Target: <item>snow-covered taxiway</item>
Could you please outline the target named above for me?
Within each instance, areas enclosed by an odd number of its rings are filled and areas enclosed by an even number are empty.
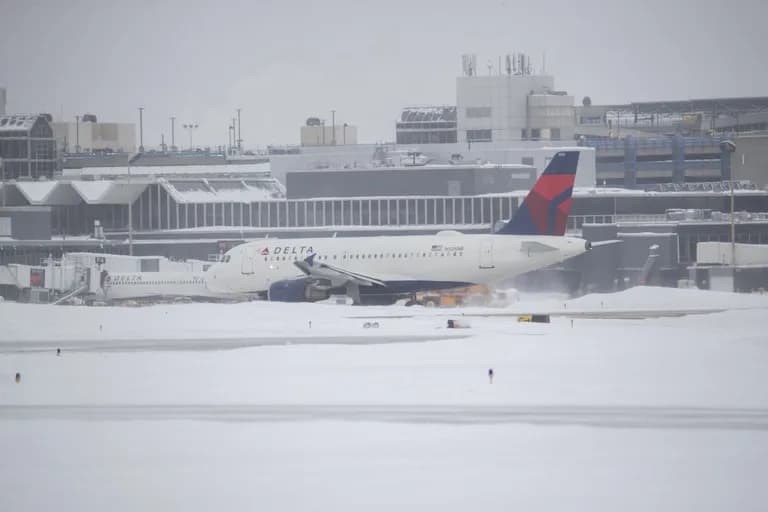
[[[768,297],[685,290],[638,288],[617,294],[588,296],[573,300],[523,301],[504,309],[369,308],[304,304],[193,304],[136,308],[90,308],[0,304],[0,510],[211,510],[511,510],[764,510],[768,493],[768,337],[765,332]],[[541,311],[557,314],[551,324],[518,323],[513,313]],[[463,316],[470,329],[445,329],[446,319]],[[374,317],[379,328],[363,328]],[[492,366],[495,376],[491,385],[486,372]]]

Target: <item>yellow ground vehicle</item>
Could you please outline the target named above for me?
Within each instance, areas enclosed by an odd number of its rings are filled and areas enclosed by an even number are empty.
[[[416,303],[428,307],[482,306],[489,305],[492,299],[494,294],[487,286],[481,285],[473,285],[471,286],[451,289],[447,290],[420,292],[415,295],[414,299]]]
[[[550,323],[550,315],[546,314],[526,314],[518,316],[518,322],[546,323]]]

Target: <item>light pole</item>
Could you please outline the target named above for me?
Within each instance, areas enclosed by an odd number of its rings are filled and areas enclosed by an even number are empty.
[[[6,189],[7,185],[5,181],[5,170],[3,160],[4,159],[0,158],[0,185],[2,185],[2,207],[4,208],[6,205]]]
[[[175,116],[171,116],[170,118],[171,122],[171,151],[176,151],[175,142],[175,121],[176,117]]]
[[[230,152],[234,153],[235,148],[238,146],[237,139],[236,141],[237,136],[236,127],[236,118],[232,118],[232,123],[231,127],[232,135],[232,151]]]
[[[238,153],[240,154],[242,153],[242,149],[241,126],[241,108],[237,108],[237,141]]]
[[[730,183],[730,224],[731,254],[732,278],[735,278],[736,254],[735,237],[735,196],[734,192],[735,184],[732,169],[729,177]],[[725,159],[726,155],[730,159],[731,155],[736,149],[734,141],[729,140],[725,140],[720,143],[721,148],[725,154],[720,157]],[[735,279],[734,280],[734,288],[735,286]]]
[[[131,185],[131,164],[137,160],[138,160],[142,153],[138,152],[139,153],[135,153],[129,157],[127,165],[128,175],[129,194],[128,205],[128,224],[129,246],[129,255],[133,256],[133,239],[132,216],[132,206],[133,200],[131,192],[132,192],[130,185]]]
[[[735,196],[734,192],[735,184],[732,178],[730,184],[730,227],[731,249],[731,265],[735,267],[735,207]]]
[[[188,130],[189,138],[189,146],[190,152],[193,148],[193,131],[197,129],[200,125],[196,123],[189,123],[187,124],[183,124],[183,128],[184,128]]]
[[[143,113],[144,107],[138,107],[139,114],[140,120],[140,138],[139,153],[142,153],[144,151],[143,140]]]
[[[331,110],[332,118],[332,134],[331,145],[336,145],[335,130],[335,110]]]
[[[346,130],[348,126],[348,123],[345,122],[343,125],[343,145],[346,145]]]
[[[80,116],[75,116],[76,118],[76,138],[75,153],[79,154],[80,152],[79,136],[79,132]]]

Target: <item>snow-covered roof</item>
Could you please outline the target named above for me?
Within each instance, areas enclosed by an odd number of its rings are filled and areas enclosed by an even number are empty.
[[[163,180],[162,185],[168,194],[178,203],[196,203],[235,202],[248,203],[278,199],[283,199],[285,195],[285,190],[282,184],[276,180],[209,180],[203,179],[185,181]]]
[[[0,116],[0,132],[17,131],[30,131],[39,117],[39,115],[18,115],[6,115]]]
[[[400,118],[400,122],[456,122],[457,116],[457,106],[413,106],[403,108]]]
[[[113,182],[105,181],[73,181],[72,185],[83,198],[87,202],[92,202],[96,201],[108,192],[109,189],[113,187]]]
[[[147,187],[147,183],[127,183],[108,181],[72,181],[71,185],[85,202],[89,204],[126,204],[130,201],[135,201]]]
[[[166,176],[187,175],[208,176],[245,175],[254,174],[260,176],[270,172],[270,162],[263,163],[235,164],[189,165],[155,166],[131,166],[131,176]],[[113,167],[89,167],[77,169],[63,169],[63,175],[71,178],[86,176],[100,177],[115,176],[126,176],[128,172],[128,166],[117,166]]]
[[[75,205],[84,202],[88,204],[124,204],[136,200],[147,187],[147,183],[122,183],[107,181],[40,181],[36,182],[18,182],[7,185],[9,189],[15,188],[30,205],[41,206]]]
[[[64,183],[56,181],[39,181],[37,182],[18,182],[14,184],[15,187],[27,201],[30,205],[39,206],[72,205],[79,204],[81,199],[68,183]]]
[[[730,195],[730,191],[726,189],[716,190],[667,190],[663,191],[600,187],[575,187],[572,194],[576,197],[603,196],[646,197],[705,196],[719,196]],[[768,191],[755,189],[741,188],[743,189],[736,188],[733,195],[767,195]]]
[[[485,162],[476,163],[470,162],[463,162],[458,164],[441,163],[417,165],[370,166],[348,167],[341,167],[314,169],[302,169],[287,171],[287,174],[297,174],[342,173],[346,172],[363,173],[367,172],[369,173],[399,171],[404,171],[415,174],[424,171],[456,172],[461,171],[487,172],[501,169],[503,170],[524,171],[528,173],[535,170],[535,167],[530,165],[509,163],[500,164]],[[401,156],[405,158],[406,151],[398,151],[389,153],[396,157]]]
[[[39,181],[37,182],[20,182],[16,184],[16,186],[30,203],[34,203],[43,202],[58,184],[56,181]]]
[[[248,203],[286,198],[285,188],[278,180],[271,178],[231,179],[209,180],[193,177],[186,179],[149,179],[145,178],[136,179],[129,183],[124,180],[67,180],[59,181],[11,182],[3,185],[12,193],[18,193],[25,201],[34,206],[76,205],[81,203],[110,205],[123,204],[137,200],[150,184],[159,183],[176,202],[185,203],[237,202]]]

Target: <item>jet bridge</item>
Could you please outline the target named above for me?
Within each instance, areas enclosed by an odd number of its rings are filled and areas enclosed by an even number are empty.
[[[95,298],[104,296],[103,279],[108,273],[137,272],[203,272],[209,263],[200,261],[173,261],[163,257],[137,257],[97,253],[70,253],[64,255],[61,259],[47,258],[41,261],[39,265],[10,264],[0,266],[0,297],[23,302],[61,304],[77,297]]]
[[[658,272],[659,262],[659,255],[660,247],[658,244],[650,245],[648,257],[641,270],[638,280],[638,285],[647,285],[654,284],[654,282]]]

